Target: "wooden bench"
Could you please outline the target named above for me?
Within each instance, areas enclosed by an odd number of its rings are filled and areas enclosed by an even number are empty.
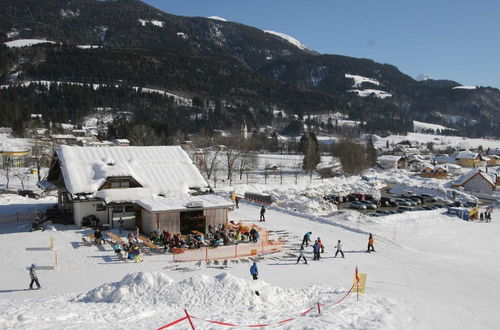
[[[125,243],[119,236],[111,232],[108,232],[107,235],[109,237],[123,246]]]
[[[156,245],[152,243],[150,239],[141,235],[139,235],[138,238],[139,239],[147,246],[151,249],[149,250],[156,250],[158,252],[164,248],[157,246]]]

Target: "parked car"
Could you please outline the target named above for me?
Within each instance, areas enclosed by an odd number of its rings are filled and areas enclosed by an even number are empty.
[[[407,206],[399,206],[398,209],[404,211],[412,211],[414,210],[413,207]]]
[[[404,199],[395,199],[394,202],[399,206],[410,206],[412,205],[408,200]]]
[[[417,205],[423,204],[422,203],[422,201],[419,197],[415,196],[413,197],[411,197],[407,198],[417,203]]]
[[[36,199],[40,198],[40,195],[36,193],[31,190],[27,190],[25,189],[23,190],[18,190],[18,195],[19,195],[30,198]]]
[[[396,207],[397,205],[391,198],[387,197],[381,197],[380,201],[380,205],[382,206],[389,207],[389,206]]]
[[[425,202],[435,202],[438,200],[435,197],[428,194],[422,194],[419,196],[423,198]]]
[[[367,209],[366,205],[365,205],[362,203],[358,201],[355,201],[350,204],[350,208],[358,209],[363,210]]]
[[[417,202],[409,198],[405,198],[404,200],[408,202],[409,204],[410,202],[410,206],[417,206],[418,204]]]
[[[352,202],[360,200],[358,199],[359,198],[354,195],[356,194],[349,194],[348,196],[347,194],[347,198],[346,196],[348,202]]]
[[[337,204],[344,202],[345,197],[343,196],[332,194],[324,196],[324,199],[332,203]]]
[[[362,200],[359,202],[365,205],[367,209],[377,209],[377,205],[376,205],[370,201],[364,200]]]
[[[378,210],[374,213],[379,214],[379,216],[387,215],[392,214],[388,211]]]
[[[413,197],[417,195],[413,192],[409,191],[405,191],[400,195],[403,197]]]

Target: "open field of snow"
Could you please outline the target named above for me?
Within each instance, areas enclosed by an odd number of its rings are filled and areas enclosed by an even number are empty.
[[[353,294],[336,306],[325,308],[320,316],[314,311],[283,325],[284,329],[496,329],[500,321],[496,312],[500,286],[498,280],[500,245],[496,243],[500,230],[500,218],[495,211],[492,223],[470,223],[445,215],[440,211],[423,211],[369,219],[354,211],[340,211],[323,218],[275,207],[268,207],[265,226],[288,241],[284,252],[266,257],[258,262],[260,273],[258,281],[252,281],[248,273],[249,263],[230,263],[226,269],[195,263],[173,263],[170,255],[146,255],[143,263],[136,264],[117,260],[109,246],[81,246],[81,237],[90,232],[70,226],[54,226],[43,232],[27,232],[28,224],[0,225],[0,247],[4,254],[0,262],[0,309],[0,328],[23,329],[154,328],[183,317],[184,308],[197,317],[194,324],[201,329],[222,329],[219,325],[207,323],[203,319],[222,321],[243,325],[275,322],[296,316],[317,302],[331,303],[341,298],[352,285],[354,268],[359,265],[360,273],[368,273],[366,295],[361,295],[359,303]],[[310,247],[306,251],[309,264],[296,264],[296,252],[305,231],[312,231],[314,239],[320,235],[326,248],[321,261],[313,261]],[[43,288],[39,291],[25,291],[29,283],[29,277],[25,267],[32,263],[42,266],[54,265],[54,252],[58,254],[58,265],[55,270],[39,270],[38,274]],[[230,213],[230,220],[257,221],[259,206],[241,202],[240,208]],[[368,232],[375,233],[377,253],[365,253]],[[333,258],[334,244],[340,238],[343,242],[346,259]],[[55,251],[48,250],[50,236],[55,240]],[[180,323],[173,329],[188,329],[188,324]],[[2,198],[0,211],[10,202]]]
[[[417,133],[409,133],[406,135],[390,135],[387,137],[373,140],[375,145],[381,147],[385,147],[387,142],[396,144],[402,141],[408,140],[411,142],[419,142],[421,145],[430,142],[434,143],[434,149],[440,149],[444,150],[448,147],[456,147],[462,149],[466,149],[477,148],[481,145],[484,149],[491,148],[500,148],[500,140],[492,139],[470,138],[458,136],[437,135]]]
[[[415,133],[416,132],[421,132],[424,130],[432,130],[435,132],[439,130],[447,130],[451,129],[447,127],[441,125],[428,123],[417,121],[414,120],[413,123]]]
[[[14,40],[7,42],[3,43],[9,48],[13,48],[28,47],[38,44],[47,43],[55,44],[57,42],[44,39],[17,39],[19,40]]]

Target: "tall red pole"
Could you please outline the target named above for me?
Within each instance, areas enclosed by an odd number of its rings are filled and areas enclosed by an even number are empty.
[[[193,323],[191,319],[191,317],[186,309],[184,309],[186,316],[191,326],[192,330],[196,330]]]

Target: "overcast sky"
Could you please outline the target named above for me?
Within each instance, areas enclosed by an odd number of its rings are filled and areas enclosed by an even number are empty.
[[[288,34],[320,53],[336,54],[373,59],[378,62],[396,65],[401,71],[413,77],[421,73],[429,75],[435,79],[448,79],[457,81],[464,85],[474,85],[500,87],[500,0],[477,0],[473,1],[455,0],[361,0],[354,1],[334,0],[145,0],[145,2],[169,13],[184,16],[219,16],[225,19],[264,29],[272,30]]]

